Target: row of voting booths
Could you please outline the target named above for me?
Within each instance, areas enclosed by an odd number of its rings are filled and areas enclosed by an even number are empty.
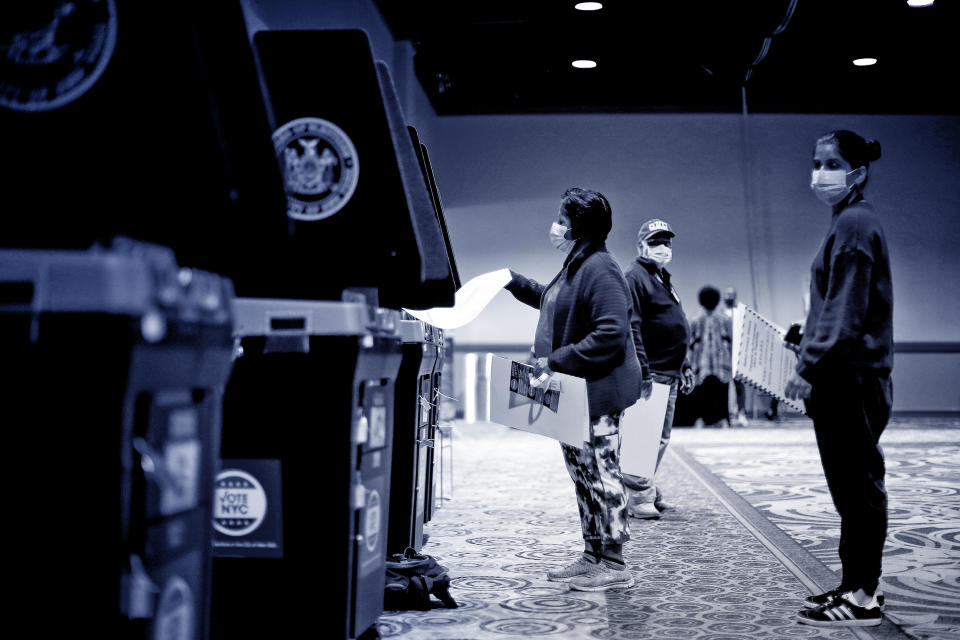
[[[93,0],[77,2],[9,3],[1,9],[0,137],[3,141],[0,231],[0,388],[9,463],[3,466],[10,508],[5,533],[10,610],[38,636],[87,630],[113,637],[186,639],[294,636],[310,628],[324,637],[357,638],[370,630],[382,612],[385,558],[423,543],[423,527],[435,509],[438,398],[445,352],[443,332],[402,311],[452,305],[459,279],[426,149],[404,118],[386,65],[374,60],[366,34],[359,30],[261,31],[249,36],[237,1],[146,3],[135,0]]]

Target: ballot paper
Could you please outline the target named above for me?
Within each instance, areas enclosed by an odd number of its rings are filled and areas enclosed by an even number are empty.
[[[752,386],[784,403],[800,412],[805,414],[805,408],[802,401],[787,399],[784,393],[787,382],[794,373],[797,362],[797,355],[785,345],[783,340],[786,330],[773,323],[748,306],[741,303],[733,309],[732,364],[732,371],[734,378]]]
[[[455,303],[453,307],[437,307],[425,310],[402,309],[415,318],[442,329],[453,329],[466,325],[478,316],[504,286],[509,283],[512,277],[508,268],[498,270],[482,274],[473,278],[464,284],[455,294]]]
[[[621,443],[620,462],[621,472],[645,478],[654,478],[661,436],[669,397],[670,385],[654,382],[650,397],[646,399],[638,399],[636,403],[625,410],[620,422]]]

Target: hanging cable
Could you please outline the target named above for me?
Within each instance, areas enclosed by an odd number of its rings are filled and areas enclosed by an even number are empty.
[[[798,0],[790,0],[783,18],[779,24],[763,41],[760,51],[755,59],[747,69],[741,87],[741,139],[744,173],[744,192],[747,252],[750,270],[752,300],[753,308],[758,309],[757,265],[755,263],[755,253],[753,232],[758,226],[753,224],[753,205],[752,172],[750,157],[750,149],[751,145],[749,127],[747,93],[747,84],[751,77],[753,69],[759,65],[766,57],[769,52],[773,37],[784,32],[794,15]]]

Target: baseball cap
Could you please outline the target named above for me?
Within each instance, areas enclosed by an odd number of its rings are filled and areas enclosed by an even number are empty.
[[[656,235],[664,235],[668,237],[673,237],[676,235],[672,230],[671,226],[665,221],[658,219],[652,219],[643,223],[640,228],[638,234],[638,241],[646,240]]]

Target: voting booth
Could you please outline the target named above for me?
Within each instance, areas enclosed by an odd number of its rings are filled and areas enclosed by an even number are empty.
[[[79,625],[109,637],[206,639],[209,619],[211,498],[219,451],[222,392],[230,371],[232,356],[231,282],[212,273],[179,267],[168,248],[118,240],[112,250],[0,250],[0,350],[4,354],[0,395],[5,414],[6,461],[3,474],[8,491],[5,575],[16,588],[7,595],[8,605],[32,636],[63,637],[75,634]]]
[[[393,433],[394,387],[401,360],[398,311],[384,309],[360,300],[352,302],[239,299],[235,303],[239,351],[224,399],[224,426],[221,445],[222,469],[217,479],[214,506],[214,578],[211,637],[264,637],[298,635],[309,621],[322,620],[325,637],[356,637],[375,622],[382,610]]]
[[[410,410],[417,405],[423,367],[432,385],[437,353],[422,353],[428,330],[413,336],[402,323],[401,309],[451,305],[456,287],[441,226],[386,66],[373,60],[366,34],[355,30],[258,31],[252,40],[270,118],[274,160],[282,175],[286,237],[262,258],[273,263],[235,300],[237,349],[233,372],[225,392],[221,454],[223,467],[216,486],[211,637],[216,638],[298,635],[322,621],[324,638],[355,638],[369,631],[382,611],[386,561],[395,489],[413,506],[418,501],[415,484],[392,483],[392,464],[399,450],[404,464],[421,464],[421,442],[430,437]],[[337,60],[305,83],[304,60]],[[405,342],[422,350],[406,357]],[[397,414],[409,415],[407,420],[395,431]],[[416,533],[412,519],[406,533]]]

